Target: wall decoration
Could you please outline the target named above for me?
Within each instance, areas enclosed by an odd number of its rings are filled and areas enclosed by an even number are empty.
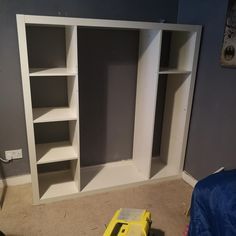
[[[236,0],[229,0],[228,8],[227,13],[226,23],[224,35],[223,45],[221,53],[221,65],[224,66],[229,66],[236,67]]]

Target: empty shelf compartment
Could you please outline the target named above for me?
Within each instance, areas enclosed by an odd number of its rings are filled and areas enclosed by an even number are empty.
[[[131,160],[127,160],[129,161],[122,161],[110,163],[107,164],[81,168],[81,184],[82,192],[90,191],[98,189],[102,189],[110,187],[120,186],[122,185],[134,183],[146,180],[144,176],[139,172]]]
[[[39,185],[40,199],[42,200],[52,198],[54,198],[67,195],[77,194],[79,191],[75,181],[73,179],[71,175],[70,171],[59,171],[61,172],[46,173],[40,174],[39,177]]]
[[[55,198],[63,196],[77,194],[79,191],[78,171],[77,173],[78,167],[77,169],[78,162],[77,160],[73,160],[71,161],[67,161],[55,163],[51,163],[42,165],[38,165],[37,169],[38,169],[39,191],[40,196],[40,200],[50,199],[51,198]]]

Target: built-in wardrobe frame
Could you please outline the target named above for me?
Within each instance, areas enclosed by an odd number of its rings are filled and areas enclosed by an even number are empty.
[[[58,200],[123,186],[138,184],[152,180],[158,180],[163,178],[180,176],[183,170],[193,96],[201,34],[201,26],[130,21],[92,19],[22,15],[17,15],[17,24],[24,103],[25,114],[33,193],[33,203],[36,204]],[[133,144],[133,156],[128,160],[81,168],[80,163],[79,100],[78,92],[79,78],[77,47],[77,27],[91,27],[112,29],[116,28],[139,31],[139,52],[137,79]],[[65,45],[66,63],[64,67],[44,68],[30,68],[28,55],[26,27],[39,27],[62,27],[65,32]],[[36,108],[32,107],[32,98],[30,81],[43,79],[44,77],[63,78],[67,81],[68,107],[46,107]],[[164,74],[167,80],[161,144],[160,158],[152,158],[152,153],[158,85],[158,79]],[[69,139],[62,142],[36,144],[34,126],[38,124],[49,124],[68,121]],[[165,68],[160,67],[162,51],[162,37],[164,33],[171,34],[169,61]],[[51,165],[65,161],[70,162],[70,169],[54,172],[40,172],[41,165]]]

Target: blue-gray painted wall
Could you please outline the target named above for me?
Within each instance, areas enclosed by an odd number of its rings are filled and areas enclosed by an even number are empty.
[[[178,23],[197,24],[203,25],[203,31],[196,84],[191,122],[185,164],[185,170],[198,179],[203,178],[223,166],[229,169],[236,168],[236,89],[236,68],[225,68],[220,65],[220,58],[228,1],[224,0],[179,0]]]

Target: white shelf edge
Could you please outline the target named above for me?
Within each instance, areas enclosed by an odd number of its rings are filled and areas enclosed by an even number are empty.
[[[73,160],[77,160],[78,158],[78,156],[75,151],[72,145],[69,141],[66,141],[62,142],[56,142],[50,143],[36,144],[36,156],[38,160],[37,163],[37,165],[66,161]]]
[[[33,123],[42,123],[51,122],[64,121],[77,120],[77,117],[75,111],[68,107],[48,107],[44,108],[33,108]]]
[[[30,68],[29,71],[29,76],[33,77],[50,76],[73,76],[77,75],[76,69],[60,68]]]
[[[159,73],[160,74],[190,74],[191,72],[191,71],[179,69],[169,68],[160,68]]]

